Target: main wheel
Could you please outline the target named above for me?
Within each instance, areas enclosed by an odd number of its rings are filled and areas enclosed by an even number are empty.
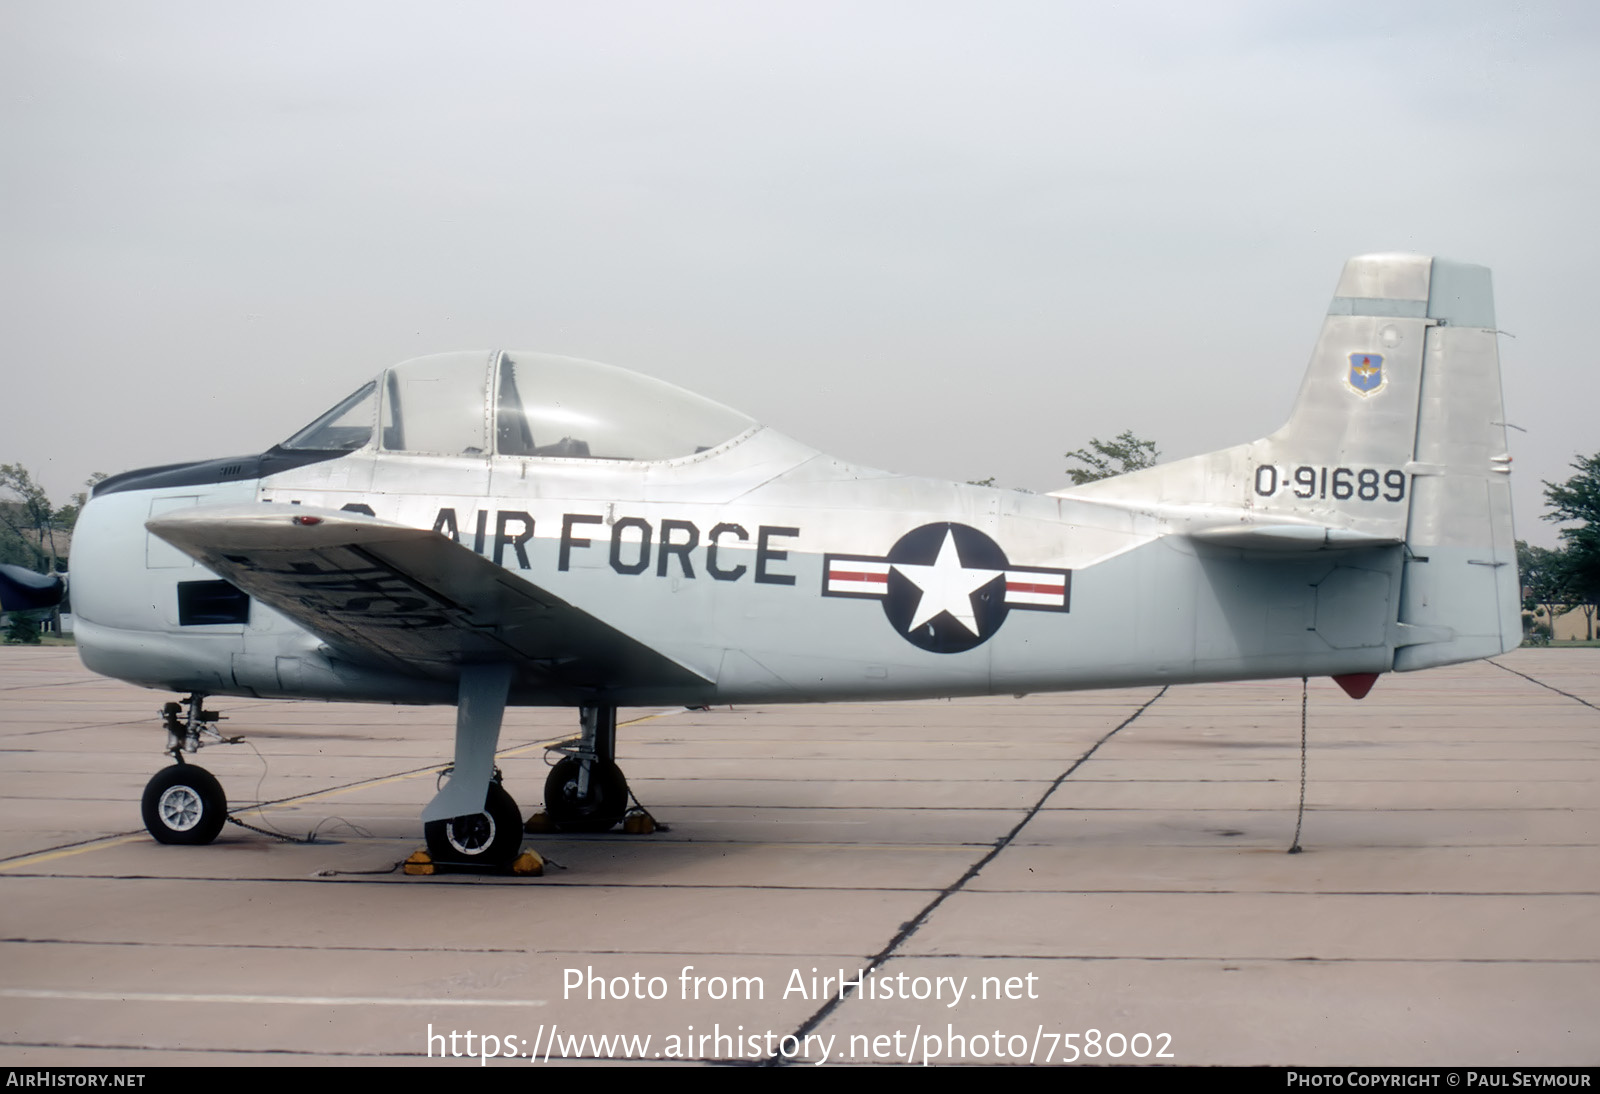
[[[519,809],[507,791],[498,782],[489,786],[484,812],[426,823],[425,838],[429,853],[435,861],[503,866],[512,862],[521,849],[523,824]]]
[[[564,831],[581,832],[606,832],[622,819],[627,810],[629,792],[625,778],[616,763],[600,760],[589,761],[588,796],[579,797],[579,781],[584,761],[570,755],[558,762],[551,770],[545,785],[546,812],[553,824]]]
[[[217,780],[207,770],[192,764],[178,763],[163,769],[148,782],[142,798],[142,817],[147,830],[159,843],[201,845],[213,842],[225,823],[227,810],[225,794]]]

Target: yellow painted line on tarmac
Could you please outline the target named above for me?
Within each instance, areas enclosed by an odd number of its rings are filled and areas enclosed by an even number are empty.
[[[393,776],[381,777],[327,790],[311,792],[303,795],[247,809],[246,812],[264,812],[268,810],[300,805],[304,803],[337,796],[356,791],[406,781],[426,775],[437,775],[445,765],[440,765]]]
[[[549,741],[521,746],[498,753],[496,755],[509,757],[523,754],[535,749],[545,750],[572,738],[568,736]],[[648,721],[678,713],[684,708],[670,708],[651,714],[642,716],[617,724],[618,729],[643,723]]]
[[[324,791],[312,792],[305,795],[249,810],[251,812],[263,812],[270,809],[299,804],[364,789],[405,781],[430,774],[437,775],[447,764],[399,775],[380,778]],[[563,736],[497,752],[497,757],[513,757],[537,750],[543,751],[572,738]],[[666,709],[653,714],[641,716],[618,724],[618,729],[677,713],[677,709]]]
[[[78,846],[28,856],[0,864],[0,870],[4,870],[36,865],[88,852],[122,845],[150,838],[144,835],[113,837]]]

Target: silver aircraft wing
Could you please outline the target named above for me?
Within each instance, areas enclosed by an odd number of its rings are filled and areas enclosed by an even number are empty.
[[[542,588],[493,563],[438,532],[398,525],[357,513],[292,506],[259,504],[178,511],[147,522],[148,530],[341,651],[408,671],[449,678],[464,664],[508,663],[558,684],[581,688],[704,684],[705,678]]]

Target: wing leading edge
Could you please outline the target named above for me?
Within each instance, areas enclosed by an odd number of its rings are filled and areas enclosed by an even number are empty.
[[[467,664],[510,663],[523,674],[560,686],[589,689],[704,686],[707,679],[534,584],[506,570],[437,532],[403,526],[355,513],[273,505],[193,509],[150,520],[146,528],[262,602],[279,611],[338,650],[398,670],[451,679]]]

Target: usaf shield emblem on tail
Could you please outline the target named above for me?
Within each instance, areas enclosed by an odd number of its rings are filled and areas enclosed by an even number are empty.
[[[1353,391],[1364,397],[1369,396],[1381,390],[1386,382],[1383,370],[1383,357],[1377,354],[1363,353],[1354,353],[1349,356],[1350,365],[1347,377],[1347,383]]]

